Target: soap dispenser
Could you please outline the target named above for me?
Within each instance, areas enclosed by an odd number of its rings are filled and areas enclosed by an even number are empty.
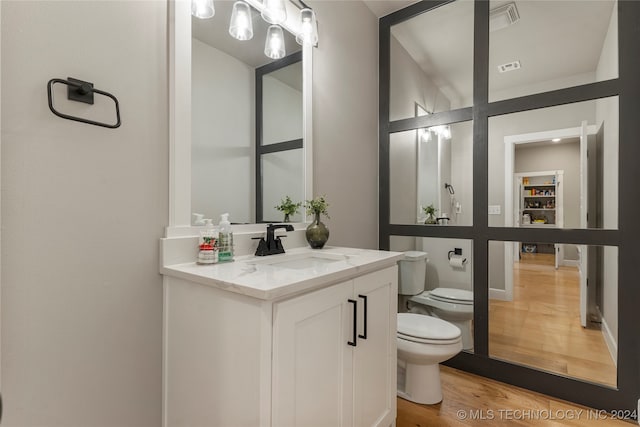
[[[217,247],[218,233],[211,219],[203,219],[204,229],[200,233],[199,245],[198,264],[212,264],[218,262],[218,254]]]
[[[228,219],[229,215],[228,213],[221,214],[221,219],[219,223],[219,241],[218,239],[219,247],[218,260],[221,262],[229,261],[233,261],[234,254],[233,251],[233,235],[231,225]]]

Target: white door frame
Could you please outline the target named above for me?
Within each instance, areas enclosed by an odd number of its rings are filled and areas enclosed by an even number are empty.
[[[505,173],[504,178],[505,188],[504,192],[505,204],[504,216],[505,220],[505,227],[512,227],[516,226],[513,215],[514,209],[514,180],[515,146],[518,145],[537,142],[557,138],[579,138],[582,133],[582,126],[578,127],[568,128],[529,133],[504,136],[504,145]],[[517,242],[504,242],[504,261],[505,289],[503,293],[501,290],[489,288],[489,297],[509,301],[513,301],[513,268],[515,249]],[[587,125],[587,135],[597,134],[597,130],[596,125]],[[581,187],[581,198],[586,198],[586,188]]]

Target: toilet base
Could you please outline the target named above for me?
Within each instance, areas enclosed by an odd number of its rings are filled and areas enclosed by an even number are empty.
[[[442,401],[442,393],[439,366],[439,364],[427,365],[421,365],[406,363],[404,369],[400,368],[398,374],[404,377],[398,381],[398,385],[404,384],[404,390],[397,389],[397,396],[414,403],[425,404],[436,404]]]

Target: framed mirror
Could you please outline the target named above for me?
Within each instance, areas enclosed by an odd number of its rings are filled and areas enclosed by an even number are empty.
[[[253,9],[254,35],[253,40],[239,42],[228,34],[232,2],[216,2],[216,16],[207,20],[192,19],[189,1],[180,0],[170,3],[170,215],[167,236],[188,234],[198,214],[217,223],[220,213],[229,212],[232,224],[252,224],[256,222],[257,200],[256,188],[261,185],[262,174],[257,166],[257,135],[264,120],[257,113],[256,70],[275,63],[264,54],[267,23],[263,22],[259,12]],[[295,158],[299,191],[290,197],[303,201],[311,197],[312,185],[311,94],[312,46],[296,44],[294,35],[299,31],[299,9],[292,3],[286,2],[288,20],[282,24],[287,52],[298,56],[300,64],[295,69],[299,74],[295,79],[299,94],[296,116],[299,139],[301,146]],[[278,166],[282,162],[276,162],[270,166],[272,176],[279,176]],[[270,186],[271,194],[277,198],[277,188]],[[293,220],[303,220],[304,216],[300,215]],[[283,193],[277,201],[288,195]]]

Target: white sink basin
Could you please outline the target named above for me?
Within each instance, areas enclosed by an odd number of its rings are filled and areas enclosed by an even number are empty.
[[[249,264],[262,265],[269,265],[273,267],[288,269],[297,269],[322,268],[328,264],[340,261],[344,261],[346,257],[345,255],[317,252],[312,253],[292,254],[283,254],[267,256],[261,259],[257,259],[248,261]]]

